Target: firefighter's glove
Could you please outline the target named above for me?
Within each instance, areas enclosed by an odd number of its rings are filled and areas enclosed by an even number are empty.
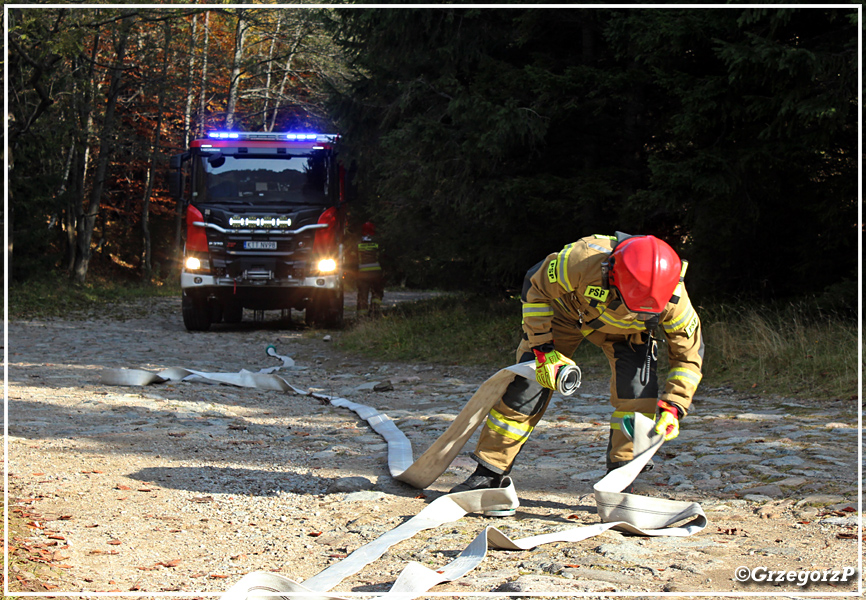
[[[560,368],[567,365],[576,365],[573,361],[562,355],[554,349],[552,344],[546,344],[532,349],[536,359],[536,365],[535,372],[537,382],[544,387],[556,390],[556,381]]]
[[[679,426],[680,410],[674,405],[660,399],[657,404],[659,411],[659,417],[656,422],[655,433],[664,435],[664,440],[669,441],[677,437],[679,433]]]

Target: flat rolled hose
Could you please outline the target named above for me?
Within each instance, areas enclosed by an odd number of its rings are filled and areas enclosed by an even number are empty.
[[[578,542],[613,528],[641,536],[690,536],[704,529],[709,522],[697,503],[623,493],[664,442],[664,436],[655,433],[655,421],[635,412],[632,432],[634,459],[611,471],[593,486],[600,523],[561,530],[514,540],[494,527],[488,526],[448,565],[430,569],[416,562],[408,563],[388,593],[376,597],[381,600],[391,597],[407,600],[421,596],[438,583],[456,580],[479,565],[490,548],[526,551],[545,543]],[[155,373],[138,370],[113,369],[102,373],[102,382],[109,385],[146,385],[168,381],[205,382],[298,393],[356,413],[388,442],[388,468],[392,477],[420,489],[426,488],[447,469],[515,377],[535,380],[535,361],[527,361],[503,369],[484,381],[449,426],[417,460],[413,458],[411,443],[389,417],[374,408],[345,399],[300,390],[275,372],[281,367],[272,367],[258,372],[210,373],[174,368]],[[394,545],[422,531],[456,521],[468,514],[517,509],[519,501],[513,482],[508,477],[506,487],[473,490],[440,496],[427,505],[418,514],[372,541],[356,549],[347,557],[301,583],[272,572],[258,571],[247,574],[221,596],[221,600],[251,600],[298,595],[308,600],[348,600],[347,596],[330,593],[339,583],[379,558]],[[581,373],[579,367],[568,365],[559,370],[556,390],[565,395],[573,394],[580,385]],[[291,367],[295,361],[268,348],[268,355],[284,360],[284,367]]]

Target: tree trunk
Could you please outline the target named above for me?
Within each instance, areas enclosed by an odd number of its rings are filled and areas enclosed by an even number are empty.
[[[235,40],[235,50],[233,58],[228,101],[226,113],[225,125],[227,129],[233,129],[235,122],[235,113],[239,94],[241,70],[241,64],[243,60],[246,29],[246,23],[244,19],[245,14],[245,10],[239,10],[238,13]]]
[[[153,274],[152,261],[152,245],[149,218],[150,200],[152,195],[155,172],[156,162],[160,147],[161,131],[165,109],[165,101],[169,59],[171,51],[171,45],[172,30],[170,21],[164,21],[164,52],[160,83],[158,89],[157,114],[156,129],[152,146],[146,185],[143,201],[142,216],[142,225],[144,248],[144,281],[150,283]]]
[[[67,246],[66,269],[70,276],[74,270],[77,252],[77,232],[78,222],[85,210],[84,206],[91,149],[91,140],[94,136],[93,103],[99,85],[95,80],[95,67],[101,40],[101,34],[97,31],[94,35],[86,73],[80,94],[74,94],[80,99],[75,108],[78,126],[77,137],[81,149],[77,154],[71,183],[72,191],[67,208],[66,223]],[[73,77],[81,71],[78,69],[73,69]]]
[[[110,69],[111,75],[110,85],[106,95],[106,106],[104,118],[100,133],[100,144],[88,206],[77,222],[76,255],[71,278],[77,285],[85,282],[91,257],[91,244],[94,227],[99,210],[105,183],[112,146],[117,101],[122,87],[123,71],[123,63],[130,31],[133,25],[132,17],[126,17],[120,27],[118,39],[115,43],[115,65]]]
[[[272,126],[268,127],[268,114],[271,95],[270,91],[273,69],[273,58],[275,51],[276,41],[279,36],[282,20],[283,12],[278,10],[278,17],[275,31],[272,37],[268,55],[264,105],[262,111],[262,123],[263,131],[272,131]]]
[[[184,149],[188,148],[192,132],[192,108],[194,97],[195,48],[198,25],[198,15],[194,15],[190,37],[187,84],[187,92],[184,117],[183,144]],[[173,248],[175,265],[180,263],[182,252],[182,245],[183,199],[178,199],[176,203],[174,226],[175,231]],[[182,170],[181,195],[185,189],[185,170]]]
[[[209,22],[210,12],[205,13],[203,48],[201,80],[199,120],[198,127],[198,136],[205,136],[206,104],[206,96],[208,68],[209,34]]]
[[[296,39],[294,44],[286,60],[284,74],[280,84],[279,92],[276,98],[268,131],[273,131],[283,96],[284,98],[285,89],[291,69],[292,62],[299,44],[300,34]],[[300,25],[297,30],[300,31]]]

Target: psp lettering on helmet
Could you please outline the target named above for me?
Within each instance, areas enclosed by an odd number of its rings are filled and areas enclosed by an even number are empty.
[[[697,328],[699,323],[699,319],[696,313],[689,322],[685,329],[686,335],[690,338],[694,333]]]
[[[557,260],[555,259],[550,261],[548,265],[547,274],[548,279],[550,283],[556,283],[557,279],[556,270]]]

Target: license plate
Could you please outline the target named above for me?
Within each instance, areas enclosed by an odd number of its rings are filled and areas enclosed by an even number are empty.
[[[244,241],[244,249],[255,250],[277,250],[277,241]]]

